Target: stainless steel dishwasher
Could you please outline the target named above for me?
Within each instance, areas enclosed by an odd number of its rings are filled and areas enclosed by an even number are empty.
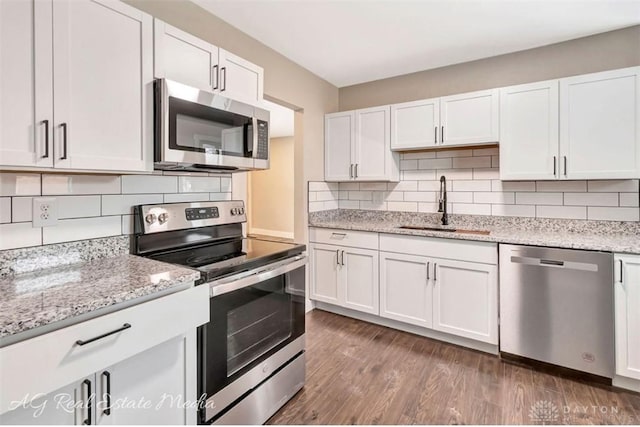
[[[613,258],[611,253],[509,245],[503,244],[499,246],[500,276],[500,352],[515,355],[609,378],[614,377],[614,319]]]

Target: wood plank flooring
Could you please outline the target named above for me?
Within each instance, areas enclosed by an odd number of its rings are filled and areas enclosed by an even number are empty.
[[[498,357],[314,309],[307,317],[307,379],[305,388],[269,420],[269,424],[598,424],[640,424],[640,394],[559,377],[501,361]]]

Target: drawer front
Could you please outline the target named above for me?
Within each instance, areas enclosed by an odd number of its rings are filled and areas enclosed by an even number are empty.
[[[378,249],[378,233],[336,229],[314,228],[310,228],[309,239],[310,237],[310,242],[327,244],[368,249]]]
[[[11,402],[33,397],[37,393],[48,393],[168,340],[209,321],[209,290],[207,286],[198,286],[153,300],[14,344],[0,349],[0,413],[6,412]],[[87,341],[123,327],[126,323],[132,326],[84,345],[78,345],[77,340]]]
[[[439,238],[385,234],[380,234],[380,250],[382,251],[448,259],[474,262],[497,265],[498,253],[497,244],[492,242],[485,242]]]

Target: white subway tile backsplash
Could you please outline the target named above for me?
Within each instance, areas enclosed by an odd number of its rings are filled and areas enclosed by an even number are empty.
[[[418,202],[402,202],[388,201],[387,204],[387,209],[390,211],[396,211],[417,212],[418,210]]]
[[[455,180],[452,184],[453,191],[491,191],[491,181],[487,180]]]
[[[477,203],[504,204],[515,204],[515,193],[511,192],[474,192],[473,199],[473,203]]]
[[[444,175],[447,180],[469,180],[473,179],[473,169],[437,169],[434,179],[438,179]]]
[[[516,204],[541,205],[563,205],[563,193],[543,193],[539,192],[533,193],[520,192],[516,192]]]
[[[536,183],[532,181],[508,181],[492,180],[492,191],[506,191],[529,192],[536,192]]]
[[[11,198],[9,197],[0,197],[0,223],[10,223],[11,221]]]
[[[338,183],[330,182],[309,182],[309,191],[325,191],[338,190]]]
[[[358,191],[360,188],[360,183],[354,182],[342,182],[344,183],[339,183],[339,190],[342,191]],[[314,190],[317,191],[322,191],[320,190]]]
[[[121,216],[122,220],[122,234],[126,235],[129,234],[133,234],[134,232],[134,215],[123,215]]]
[[[486,180],[496,180],[500,178],[499,169],[497,168],[478,168],[473,170],[473,179]]]
[[[419,203],[418,207],[418,211],[420,212],[427,213],[435,213],[437,212],[439,207],[438,203],[430,203],[426,202],[428,203]],[[450,204],[448,204],[448,212],[451,212]]]
[[[449,192],[447,198],[449,202],[454,203],[472,203],[473,201],[473,192]]]
[[[308,202],[317,201],[317,192],[308,192]],[[343,192],[339,192],[340,195]]]
[[[227,201],[232,200],[232,194],[231,192],[228,192],[224,193],[209,193],[209,200],[212,201]]]
[[[435,169],[448,169],[452,168],[453,163],[451,158],[439,158],[435,159],[424,159],[418,160],[418,169],[428,169],[430,170]]]
[[[210,201],[210,193],[175,193],[173,194],[164,194],[164,203],[184,203],[195,202]]]
[[[399,191],[390,191],[386,192],[373,192],[373,201],[403,201],[405,192]]]
[[[355,200],[338,200],[338,205],[340,209],[359,209],[359,201]]]
[[[436,193],[432,192],[404,192],[404,201],[415,202],[434,202],[436,199]]]
[[[428,180],[432,180],[436,179],[436,171],[432,170],[409,170],[401,172],[403,181],[415,181]]]
[[[573,206],[618,206],[619,202],[618,193],[572,193],[566,192],[564,195],[564,205]]]
[[[387,210],[387,202],[375,201],[360,201],[359,203],[359,207],[360,209],[371,210]]]
[[[97,195],[92,195],[88,196],[62,196],[56,197],[58,204],[58,218],[61,219],[80,218],[87,217],[95,217],[101,215],[101,196]]]
[[[360,190],[367,191],[375,190],[376,191],[385,191],[387,188],[387,184],[382,182],[365,182],[360,184]]]
[[[400,169],[403,170],[413,170],[418,169],[418,160],[413,159],[415,160],[400,160]]]
[[[489,147],[491,148],[487,148],[473,149],[473,156],[488,156],[499,155],[499,148],[497,147]]]
[[[56,226],[42,228],[42,241],[44,245],[49,244],[88,239],[120,235],[122,232],[122,218],[119,216],[108,216],[89,218],[84,218],[60,220]]]
[[[491,215],[491,205],[487,204],[460,203],[453,203],[452,213],[457,214],[480,215]]]
[[[370,191],[350,191],[349,194],[349,200],[359,200],[357,201],[363,200],[367,200],[371,201],[372,199],[372,192]]]
[[[133,213],[133,206],[143,204],[163,203],[163,194],[134,194],[132,195],[103,195],[101,200],[102,204],[102,215],[108,216],[109,215],[120,215],[118,214],[127,215]]]
[[[418,189],[418,182],[416,181],[405,181],[407,180],[396,183],[389,183],[387,189],[390,191],[417,191]]]
[[[583,206],[551,206],[537,205],[536,208],[536,216],[540,218],[550,218],[573,219],[587,219],[587,208]]]
[[[453,158],[453,168],[456,169],[481,168],[492,168],[491,156],[484,156],[482,157],[463,157]]]
[[[640,209],[633,207],[590,207],[587,208],[587,215],[588,219],[593,220],[629,221],[640,221]]]
[[[325,201],[324,203],[323,201],[324,209],[325,210],[338,209],[338,201]]]
[[[226,177],[222,177],[221,179],[220,177],[220,192],[224,193],[228,192],[232,192],[232,189],[231,178]]]
[[[34,228],[30,222],[28,223],[22,223],[0,224],[0,250],[37,246],[42,244],[42,228]]]
[[[434,180],[430,181],[418,181],[418,191],[432,191],[439,192],[441,184],[439,180]],[[452,191],[452,181],[446,181],[446,191]]]
[[[491,206],[491,215],[498,216],[509,216],[532,217],[536,217],[536,207],[533,205],[516,205],[496,204]]]
[[[474,154],[472,149],[455,149],[453,150],[443,150],[437,151],[436,156],[438,158],[443,158],[464,157],[470,157]]]
[[[639,200],[640,198],[638,193],[619,193],[619,202],[620,206],[625,207],[638,207],[639,205]]]
[[[402,155],[402,159],[408,160],[417,159],[426,159],[435,158],[436,156],[435,152],[431,151],[419,151],[415,152],[411,152],[403,153]]]
[[[330,191],[320,191],[315,193],[316,195],[316,200],[319,201],[323,201],[332,200],[335,198],[333,193]]]
[[[12,200],[12,218],[11,222],[17,223],[24,222],[32,222],[32,213],[33,197],[13,197]]]
[[[588,182],[588,192],[633,192],[638,193],[639,189],[639,180],[611,180],[605,181],[596,180]]]
[[[221,185],[220,178],[214,177],[180,176],[178,179],[178,192],[183,193],[193,193],[216,192],[221,192]]]
[[[41,180],[39,174],[25,173],[0,173],[0,196],[16,196],[41,195]]]
[[[316,202],[309,202],[309,212],[313,212],[322,211],[324,210],[324,202],[320,202],[314,201]]]
[[[494,168],[499,168],[500,161],[499,160],[499,156],[495,155],[493,156],[491,156],[491,167]]]
[[[338,191],[338,200],[348,200],[349,196],[348,198],[349,191]],[[316,199],[317,201],[317,196]],[[315,194],[317,194],[316,192]]]
[[[536,191],[545,192],[587,192],[587,181],[536,181]]]
[[[155,175],[143,176],[135,176],[122,176],[122,194],[140,194],[149,193],[153,194],[158,193],[178,193],[178,176],[159,176]]]
[[[42,195],[67,195],[110,194],[119,194],[121,191],[121,179],[119,176],[97,175],[64,175],[42,174]],[[144,176],[144,178],[156,178],[156,176]],[[167,179],[176,179],[171,177]],[[128,177],[133,179],[133,176]]]

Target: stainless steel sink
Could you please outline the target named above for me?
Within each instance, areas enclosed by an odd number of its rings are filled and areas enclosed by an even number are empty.
[[[449,228],[421,226],[404,225],[397,228],[404,229],[424,231],[435,231],[442,232],[459,233],[474,234],[485,235],[489,235],[491,231],[485,230],[469,230]]]

